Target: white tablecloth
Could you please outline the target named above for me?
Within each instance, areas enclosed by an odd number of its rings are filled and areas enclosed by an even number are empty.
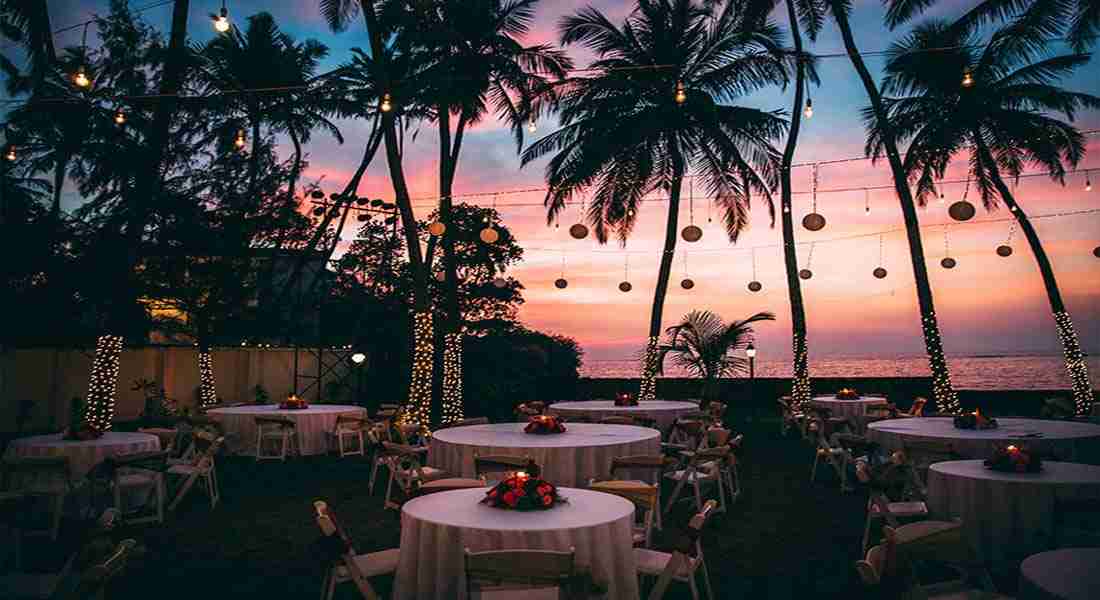
[[[160,439],[151,434],[109,431],[98,439],[83,441],[75,441],[64,440],[62,434],[41,435],[15,439],[10,444],[4,456],[18,457],[65,456],[69,458],[71,477],[75,480],[83,479],[89,471],[107,458],[142,452],[151,452],[160,450]]]
[[[330,450],[331,446],[330,434],[334,431],[337,417],[343,415],[359,417],[366,417],[366,411],[362,407],[347,405],[311,405],[308,409],[296,410],[283,410],[273,404],[212,409],[206,414],[221,424],[227,436],[230,449],[239,454],[254,455],[256,450],[256,427],[254,419],[258,417],[288,418],[295,421],[299,447],[302,455],[324,454]]]
[[[848,418],[857,418],[866,416],[867,408],[871,406],[884,406],[889,403],[886,398],[879,396],[864,396],[858,399],[850,400],[837,399],[833,396],[816,396],[811,399],[810,404],[817,407],[828,409],[833,417]]]
[[[637,416],[654,419],[661,431],[667,431],[678,417],[699,411],[699,405],[691,402],[658,400],[652,401],[639,401],[639,406],[615,406],[613,400],[592,400],[557,403],[552,405],[546,410],[550,414],[559,415],[567,419],[572,416],[583,416],[596,421],[608,416],[617,415]]]
[[[1100,595],[1100,548],[1069,548],[1040,553],[1029,557],[1022,562],[1018,596],[1019,600],[1090,600]]]
[[[890,451],[901,449],[906,441],[934,441],[950,443],[955,451],[965,458],[981,459],[988,458],[994,446],[1002,446],[1012,443],[1056,457],[1060,460],[1093,464],[1100,463],[1100,425],[1079,422],[1018,418],[998,418],[999,428],[989,430],[967,430],[954,428],[952,418],[946,417],[892,419],[875,422],[868,425],[868,437]]]
[[[604,479],[608,477],[612,458],[618,456],[660,454],[660,432],[654,429],[632,426],[566,422],[566,433],[546,435],[528,434],[523,431],[526,423],[502,423],[450,428],[436,432],[431,440],[428,461],[429,465],[443,469],[453,476],[474,477],[474,453],[519,456],[529,456],[542,467],[542,477],[557,485],[573,486],[586,485],[590,478]]]
[[[558,488],[567,502],[544,511],[520,512],[489,507],[478,502],[486,494],[483,488],[436,493],[406,502],[402,510],[400,559],[396,575],[394,599],[465,599],[464,548],[474,551],[524,549],[566,551],[575,547],[577,568],[590,572],[594,580],[607,588],[609,599],[637,600],[638,592],[631,534],[635,508],[629,501],[612,495],[582,489]],[[515,598],[523,598],[522,592],[516,592]]]
[[[1042,471],[1034,474],[1006,473],[987,469],[979,459],[933,463],[928,472],[928,503],[930,512],[938,519],[962,518],[967,536],[982,559],[993,561],[1016,559],[1048,547],[1053,529],[1053,507],[1055,498],[1100,498],[1100,467],[1096,466],[1044,460]]]

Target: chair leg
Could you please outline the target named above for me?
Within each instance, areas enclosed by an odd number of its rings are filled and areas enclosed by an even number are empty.
[[[391,502],[390,498],[395,477],[394,469],[390,469],[390,475],[388,480],[384,502],[384,506],[388,508]]]
[[[669,499],[664,508],[664,512],[669,512],[679,496],[690,475],[688,470],[681,471],[681,476],[676,485]]]
[[[820,462],[820,453],[815,452],[815,457],[811,472],[810,481],[812,483],[816,481],[816,474],[819,462]]]
[[[376,482],[377,474],[380,464],[379,458],[376,455],[373,460],[373,464],[370,476],[368,488],[368,493],[373,496],[373,490]]]
[[[692,600],[700,600],[697,584],[695,580],[695,573],[693,572],[688,575],[687,580],[692,596]]]
[[[56,541],[58,537],[63,513],[65,494],[56,494],[53,499],[53,505],[52,520],[50,532],[51,541]]]
[[[865,526],[861,544],[861,548],[860,555],[862,556],[866,554],[868,547],[872,524],[872,516],[869,511],[865,521]]]
[[[702,499],[700,479],[697,472],[694,478],[693,476],[693,484],[696,508],[697,512],[702,510]]]
[[[703,560],[700,565],[701,569],[704,579],[704,584],[708,600],[714,600],[713,590],[705,560]]]

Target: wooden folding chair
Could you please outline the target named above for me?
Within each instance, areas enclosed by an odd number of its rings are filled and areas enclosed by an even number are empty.
[[[0,491],[19,493],[28,498],[45,498],[50,505],[50,515],[46,529],[23,529],[24,536],[47,535],[52,540],[57,540],[60,528],[65,500],[74,491],[69,460],[67,456],[44,456],[42,457],[18,457],[4,459],[2,476],[0,476]]]
[[[909,521],[926,518],[929,513],[924,497],[923,490],[911,465],[900,462],[893,462],[878,474],[874,474],[866,462],[859,460],[856,464],[856,474],[858,479],[869,486],[864,533],[860,550],[862,554],[868,550],[873,526],[878,522],[896,528],[900,526],[903,519]],[[901,496],[912,499],[893,502],[886,493],[889,488],[896,489]]]
[[[192,464],[188,465],[179,464],[170,466],[166,472],[170,475],[175,475],[183,478],[179,488],[168,508],[170,512],[175,510],[197,480],[202,479],[205,491],[209,498],[211,505],[211,509],[215,508],[220,498],[220,488],[216,474],[215,457],[225,440],[224,436],[212,439],[201,454],[197,454]],[[196,440],[206,440],[211,434],[201,432],[196,434]]]
[[[333,433],[337,448],[338,454],[341,458],[348,456],[364,456],[366,452],[364,430],[369,427],[369,421],[359,417],[338,414]],[[348,450],[344,444],[345,438],[353,443]]]
[[[675,459],[662,455],[631,455],[620,457],[613,457],[610,469],[610,481],[638,481],[654,488],[657,496],[654,525],[658,530],[662,529],[662,512],[660,508],[660,486],[665,471],[678,463]],[[640,480],[636,478],[640,473],[645,477]]]
[[[254,417],[257,432],[256,443],[256,453],[255,458],[257,462],[264,460],[277,460],[285,462],[287,456],[294,453],[297,443],[297,437],[296,422],[292,419],[273,417]],[[275,442],[274,446],[275,450],[269,454],[264,453],[265,442]]]
[[[525,471],[533,462],[530,456],[494,455],[481,455],[475,452],[474,457],[474,463],[475,477],[481,479],[489,481],[489,475],[497,478],[490,481],[501,481],[517,471]],[[536,464],[536,469],[541,471],[541,467]]]
[[[466,591],[469,598],[485,600],[492,598],[504,599],[521,597],[530,600],[541,600],[545,598],[569,599],[579,597],[574,591],[577,582],[574,547],[567,552],[540,550],[500,550],[481,552],[473,552],[465,548],[465,567]]]
[[[649,600],[661,600],[672,580],[683,582],[688,584],[694,600],[700,599],[695,575],[702,570],[707,598],[713,600],[713,592],[703,554],[701,539],[701,533],[709,517],[715,510],[716,504],[715,500],[709,500],[690,521],[687,529],[671,553],[641,548],[634,549],[636,563],[639,575],[658,578],[648,597]]]
[[[153,522],[162,523],[164,515],[165,493],[164,473],[167,469],[168,450],[130,454],[109,459],[113,472],[112,488],[115,508],[128,524],[136,524]],[[137,512],[132,511],[128,513],[123,503],[123,491],[135,489],[148,489],[153,505],[150,513],[144,516]]]
[[[390,574],[396,571],[401,551],[396,548],[365,554],[358,554],[349,536],[341,526],[333,510],[325,501],[316,500],[313,504],[316,521],[324,537],[326,548],[330,553],[331,564],[322,580],[321,600],[331,600],[338,584],[348,582],[354,583],[361,596],[367,600],[379,600],[379,596],[370,584],[368,578]]]
[[[412,497],[419,486],[427,482],[448,477],[444,470],[424,465],[424,457],[427,451],[426,447],[388,442],[382,442],[385,450],[386,463],[390,473],[385,496],[385,507],[397,509],[401,506],[392,500],[393,483],[397,483],[407,499]]]
[[[435,493],[465,489],[482,488],[487,488],[488,485],[486,481],[481,479],[461,478],[445,478],[422,483],[418,486],[414,493],[417,497]]]
[[[665,506],[664,512],[668,513],[679,498],[684,486],[689,484],[693,487],[696,509],[701,511],[704,504],[701,483],[715,483],[718,487],[718,497],[723,500],[725,496],[724,488],[725,482],[720,470],[715,466],[725,460],[731,451],[729,445],[700,449],[690,453],[687,464],[683,469],[679,469],[665,473],[664,478],[677,482]]]
[[[659,487],[640,481],[599,481],[591,480],[588,485],[589,489],[618,496],[630,501],[634,504],[643,519],[640,524],[635,521],[632,534],[633,543],[648,548],[652,546],[652,531],[654,526],[655,514],[660,514]]]

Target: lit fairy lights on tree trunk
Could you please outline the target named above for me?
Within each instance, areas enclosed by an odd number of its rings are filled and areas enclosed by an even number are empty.
[[[791,399],[794,410],[799,410],[811,399],[811,386],[808,367],[807,342],[804,334],[796,332],[793,337],[793,364],[794,368]]]
[[[1075,404],[1075,415],[1080,416],[1086,416],[1090,414],[1094,397],[1088,374],[1087,364],[1079,343],[1073,324],[1068,312],[1063,311],[1054,313],[1058,334],[1062,344],[1067,368],[1070,375]]]
[[[462,362],[463,350],[462,346],[463,342],[462,333],[448,333],[444,340],[441,421],[444,425],[464,418],[463,403],[463,369]]]
[[[431,312],[416,312],[413,316],[413,352],[408,403],[398,420],[400,424],[411,423],[419,423],[422,429],[427,430],[430,421],[432,393],[433,349],[433,318]]]
[[[938,322],[934,313],[922,318],[922,327],[932,375],[933,394],[938,412],[952,415],[959,414],[961,410],[957,394],[953,388],[943,349]]]
[[[111,429],[115,410],[120,357],[123,345],[123,337],[107,334],[97,338],[95,353],[91,369],[91,373],[86,403],[85,422],[98,431],[107,431]]]
[[[209,348],[205,347],[201,347],[198,356],[198,360],[200,383],[199,390],[200,408],[206,409],[216,404],[217,400],[213,370],[212,355]]]
[[[643,374],[639,392],[639,401],[652,401],[656,399],[656,376],[658,368],[658,360],[659,356],[658,349],[659,338],[656,336],[650,336],[648,340],[643,359]]]

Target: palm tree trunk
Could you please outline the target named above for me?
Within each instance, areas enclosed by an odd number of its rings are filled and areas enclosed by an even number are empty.
[[[415,216],[407,183],[404,175],[402,157],[396,127],[396,112],[400,108],[395,106],[395,111],[382,113],[381,123],[389,173],[399,211],[408,254],[409,264],[413,274],[413,361],[407,406],[401,417],[404,422],[418,422],[425,428],[430,421],[433,357],[433,338],[432,315],[428,291],[429,274],[422,254]],[[380,90],[390,90],[390,76],[386,62],[381,30],[378,25],[374,1],[360,0],[370,42],[372,55],[379,64],[377,75]]]
[[[205,337],[200,343],[198,355],[198,364],[200,381],[199,394],[200,408],[203,409],[209,408],[217,403],[217,398],[211,351]]]
[[[665,239],[651,313],[649,332],[643,360],[643,370],[638,399],[642,401],[656,400],[656,376],[658,369],[658,346],[661,330],[664,304],[670,278],[677,240],[680,196],[684,174],[684,160],[677,147],[672,152],[673,174],[669,198],[669,204]]]
[[[249,195],[248,202],[258,202],[257,197],[259,192],[258,187],[259,165],[259,157],[261,126],[258,110],[251,119],[252,140],[251,149],[251,154],[249,157]]]
[[[944,353],[927,270],[917,214],[893,132],[890,127],[880,93],[856,46],[848,18],[846,8],[840,0],[830,0],[832,11],[842,35],[846,51],[862,82],[871,103],[873,112],[882,132],[883,143],[892,173],[895,188],[901,207],[908,240],[922,322],[922,330],[932,373],[933,393],[939,412],[956,413],[960,410],[957,395],[953,389]]]
[[[1056,324],[1057,330],[1063,349],[1067,370],[1071,381],[1075,403],[1075,413],[1079,416],[1086,416],[1091,410],[1093,399],[1093,392],[1088,373],[1087,364],[1079,343],[1072,321],[1063,301],[1050,261],[1033,226],[1025,213],[1017,203],[1009,187],[1005,184],[994,159],[980,136],[975,132],[976,147],[980,155],[980,160],[984,163],[999,194],[1016,220],[1027,241],[1038,266]]]
[[[437,107],[439,116],[440,188],[439,217],[448,229],[442,237],[444,279],[444,309],[445,319],[442,332],[444,343],[441,359],[442,373],[441,390],[437,412],[442,423],[446,424],[463,418],[462,367],[463,341],[461,327],[462,319],[459,307],[457,265],[454,240],[457,232],[453,222],[453,184],[457,169],[457,162],[461,141],[461,137],[466,121],[464,117],[460,117],[456,134],[452,140],[450,128],[450,107],[442,104]]]
[[[300,139],[294,127],[288,127],[288,136],[292,142],[293,148],[293,165],[288,184],[288,197],[292,199],[295,195],[297,182],[300,178],[302,163],[302,156],[303,154]]]
[[[794,45],[798,58],[796,73],[796,86],[789,133],[782,159],[780,175],[781,181],[781,223],[783,239],[784,260],[791,316],[793,347],[793,371],[791,396],[793,407],[797,409],[810,400],[811,385],[809,376],[805,310],[798,270],[798,265],[793,225],[791,168],[800,130],[806,73],[801,36],[793,0],[787,0],[786,4]]]

